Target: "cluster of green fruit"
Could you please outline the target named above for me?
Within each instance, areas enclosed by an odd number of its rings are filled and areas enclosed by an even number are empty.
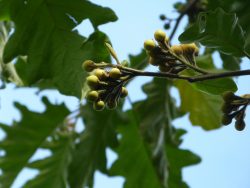
[[[127,90],[123,85],[124,85],[123,74],[118,68],[113,68],[106,70],[97,64],[90,60],[86,60],[83,64],[83,69],[90,73],[86,80],[88,85],[90,89],[86,96],[87,100],[93,102],[93,108],[98,111],[104,110],[105,106],[109,109],[113,109],[117,107],[118,100],[127,96],[128,95],[128,91]]]
[[[245,126],[246,126],[245,123],[244,119],[245,117],[245,111],[250,101],[248,97],[249,96],[243,96],[241,97],[236,95],[232,92],[229,91],[224,93],[223,96],[224,103],[222,107],[222,112],[224,113],[222,119],[222,124],[224,125],[228,125],[232,122],[233,118],[237,121],[235,121],[235,126],[236,130],[240,131],[244,130]]]
[[[149,62],[150,64],[155,66],[159,66],[159,70],[162,72],[167,72],[171,73],[176,74],[183,70],[187,68],[187,65],[182,63],[184,61],[190,64],[196,66],[195,60],[195,56],[197,56],[199,52],[199,51],[198,47],[193,43],[189,44],[185,44],[175,45],[171,46],[169,43],[169,38],[167,37],[165,32],[161,30],[157,30],[154,34],[154,37],[157,42],[157,45],[154,40],[150,39],[145,41],[144,43],[144,47],[150,57]]]

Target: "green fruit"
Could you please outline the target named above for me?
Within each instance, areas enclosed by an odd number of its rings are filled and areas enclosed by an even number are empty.
[[[232,119],[229,115],[225,114],[224,114],[222,118],[221,123],[224,125],[229,125],[232,121]]]
[[[182,47],[179,45],[175,45],[171,46],[170,50],[175,54],[179,56],[180,55],[184,54],[183,53]]]
[[[93,75],[91,75],[87,77],[87,82],[88,86],[92,89],[98,89],[99,85],[99,81],[100,82],[97,76]]]
[[[149,51],[153,50],[156,46],[155,42],[151,39],[147,40],[144,42],[144,49],[148,51]]]
[[[128,94],[128,92],[126,88],[124,87],[122,87],[120,97],[123,98],[127,96]]]
[[[95,69],[94,74],[94,75],[98,77],[99,80],[105,80],[108,76],[106,72],[102,69]]]
[[[120,70],[117,68],[112,68],[109,73],[109,76],[114,79],[119,79],[120,78],[122,74]]]
[[[164,29],[168,30],[169,28],[170,30],[170,23],[169,22],[164,24]]]
[[[155,40],[159,42],[163,42],[167,39],[166,34],[163,30],[160,29],[155,31],[154,36]]]
[[[236,120],[235,125],[235,129],[239,131],[245,130],[244,129],[246,125],[244,121],[245,120]]]
[[[228,92],[224,92],[222,96],[224,101],[228,103],[232,102],[236,97],[234,93],[231,91],[226,91]]]
[[[190,56],[192,57],[193,55],[198,56],[199,50],[199,48],[194,44],[196,43],[191,43],[189,44],[182,44],[180,45],[182,49],[184,55]]]
[[[83,62],[82,67],[85,71],[90,72],[92,71],[97,67],[95,63],[91,60],[87,60]]]
[[[166,16],[163,14],[162,13],[159,17],[161,21],[162,19],[162,21],[166,20]]]
[[[86,95],[87,100],[91,101],[92,102],[96,101],[98,99],[99,95],[100,94],[96,91],[95,90],[88,92],[87,97]]]
[[[93,108],[97,111],[102,111],[104,109],[105,105],[104,101],[100,100],[101,101],[98,101],[93,104]]]

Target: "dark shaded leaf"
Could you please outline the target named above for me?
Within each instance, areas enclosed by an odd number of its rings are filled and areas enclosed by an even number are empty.
[[[240,70],[240,62],[241,62],[240,58],[238,58],[224,54],[220,53],[220,56],[223,62],[223,68],[229,70]]]
[[[198,20],[195,24],[188,28],[185,32],[180,35],[179,40],[184,43],[193,42],[199,42],[204,45],[208,47],[214,48],[226,54],[236,56],[244,56],[245,54],[244,48],[245,44],[245,38],[243,30],[239,24],[238,19],[235,14],[230,14],[226,13],[221,9],[219,8],[214,11],[204,13],[200,13]]]
[[[46,106],[46,111],[43,113],[30,112],[27,108],[17,103],[16,102],[16,106],[22,114],[22,120],[19,122],[14,122],[12,126],[0,124],[0,126],[6,134],[6,138],[0,142],[0,149],[2,149],[6,152],[6,156],[0,157],[0,166],[3,172],[3,173],[0,177],[0,187],[10,187],[16,177],[21,170],[27,165],[28,161],[38,148],[51,133],[62,123],[64,119],[69,113],[68,109],[63,105],[54,105],[50,104],[48,100],[44,97],[43,101]]]
[[[83,80],[86,75],[81,68],[82,62],[87,59],[92,59],[98,61],[109,61],[109,55],[104,46],[107,37],[103,33],[96,31],[86,42],[86,39],[73,30],[81,21],[88,18],[95,28],[100,25],[117,19],[113,11],[109,9],[98,6],[88,1],[76,0],[73,2],[65,0],[49,0],[25,1],[16,1],[12,0],[10,5],[11,13],[11,18],[15,23],[15,30],[13,34],[6,45],[4,52],[4,61],[7,62],[20,55],[28,55],[27,63],[19,68],[20,77],[29,85],[35,84],[44,80],[50,80],[53,84],[61,93],[81,97],[81,90],[83,86]]]
[[[47,157],[47,158],[35,161],[28,165],[30,168],[34,168],[40,170],[39,174],[34,178],[28,181],[23,187],[26,188],[35,188],[39,187],[56,188],[64,188],[68,187],[67,181],[68,171],[68,166],[71,160],[71,156],[73,147],[72,142],[73,141],[72,136],[70,133],[63,133],[59,134],[57,133],[55,138],[53,140],[46,144],[47,145],[46,149],[50,149],[52,152],[51,156]]]
[[[118,158],[112,166],[111,171],[111,175],[123,175],[126,179],[124,186],[124,188],[153,188],[151,187],[157,188],[161,188],[162,186],[158,178],[153,166],[150,155],[148,146],[144,142],[143,137],[142,137],[136,124],[134,124],[135,120],[134,121],[133,116],[130,112],[131,116],[131,123],[124,125],[119,126],[119,132],[121,135],[120,145],[116,151],[118,155]]]
[[[116,126],[121,123],[126,119],[119,110],[115,111],[111,111],[105,110],[101,112],[94,111],[91,105],[87,105],[83,107],[82,115],[84,119],[85,129],[81,135],[79,144],[77,144],[73,154],[72,162],[69,169],[69,183],[72,188],[79,188],[83,187],[83,185],[92,187],[93,181],[93,176],[95,171],[99,170],[102,172],[107,173],[106,161],[107,162],[105,150],[109,147],[116,147],[118,143],[117,139]]]
[[[145,50],[142,50],[141,53],[140,53],[137,55],[129,55],[130,67],[132,68],[141,70],[145,68],[148,64],[148,59],[147,54]]]

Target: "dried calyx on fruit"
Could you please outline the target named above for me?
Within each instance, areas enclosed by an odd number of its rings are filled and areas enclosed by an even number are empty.
[[[236,96],[233,92],[229,91],[223,94],[223,98],[224,102],[222,106],[223,117],[222,118],[222,124],[224,125],[228,125],[233,121],[231,120],[235,119],[235,126],[236,130],[241,131],[245,128],[245,124],[244,120],[245,116],[245,112],[247,107],[250,103],[250,95]]]
[[[151,39],[145,41],[144,44],[144,49],[148,52],[146,53],[150,56],[149,60],[149,64],[153,65],[154,66],[158,66],[160,71],[162,72],[166,72],[170,73],[177,74],[180,72],[185,69],[189,68],[191,67],[186,65],[189,64],[193,66],[196,66],[195,57],[196,56],[198,55],[199,51],[198,47],[193,43],[189,44],[185,44],[175,45],[171,46],[169,42],[169,38],[167,37],[165,32],[162,30],[157,30],[154,34],[155,41]]]

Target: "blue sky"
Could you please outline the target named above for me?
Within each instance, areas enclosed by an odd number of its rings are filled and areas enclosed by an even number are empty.
[[[185,181],[189,184],[191,188],[209,188],[213,187],[228,188],[250,188],[250,182],[249,176],[250,172],[250,152],[248,146],[250,142],[250,128],[248,125],[243,132],[237,132],[232,125],[208,132],[201,129],[202,128],[192,126],[188,120],[188,116],[174,121],[175,126],[188,130],[188,132],[184,137],[184,142],[181,147],[189,149],[193,151],[202,157],[202,162],[198,165],[186,168],[183,171]],[[99,27],[103,31],[107,33],[120,59],[122,60],[127,58],[128,54],[136,54],[140,52],[143,46],[144,40],[153,38],[153,34],[156,29],[162,28],[162,23],[159,19],[159,14],[164,13],[171,18],[175,18],[177,14],[173,12],[172,4],[177,1],[170,0],[146,1],[139,0],[135,1],[129,0],[125,1],[109,0],[94,0],[95,3],[110,7],[115,11],[119,18],[117,22],[107,24]],[[12,106],[12,101],[18,101],[28,106],[31,110],[40,111],[44,108],[39,99],[43,95],[49,96],[50,100],[54,102],[58,102],[65,101],[68,107],[72,110],[76,109],[79,101],[72,97],[66,97],[61,95],[57,92],[46,91],[39,94],[39,97],[35,94],[37,90],[19,89],[15,91],[11,85],[6,89],[0,91],[0,112],[1,122],[10,124],[13,118],[17,120],[20,118],[18,112]],[[98,172],[95,176],[95,188],[103,188],[110,187],[118,188],[122,187],[123,178],[119,177],[110,179]],[[139,100],[146,97],[138,86],[150,80],[150,78],[141,78],[135,80],[128,88],[131,97],[133,101]],[[250,92],[249,76],[236,79],[239,89],[237,93],[240,95]],[[33,173],[29,170],[25,169],[18,178],[13,187],[18,188],[22,185],[24,180],[31,177]],[[85,20],[78,28],[81,33],[88,36],[93,30],[89,22]],[[41,150],[32,158],[40,158],[48,155],[48,152]],[[116,157],[112,151],[108,150],[107,154],[109,158],[109,166]],[[242,64],[242,68],[249,69],[249,60],[244,59],[244,63]],[[246,118],[246,124],[250,125],[250,111],[248,108]],[[177,35],[183,31],[184,28],[185,18],[178,30]],[[173,93],[178,100],[178,92],[174,90]],[[219,59],[215,56],[218,66],[220,66]],[[172,43],[178,43],[177,36]],[[4,134],[0,132],[0,137]]]

